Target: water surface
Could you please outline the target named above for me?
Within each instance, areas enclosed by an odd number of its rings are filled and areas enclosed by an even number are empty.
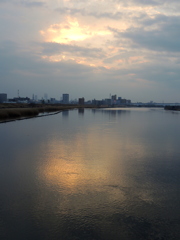
[[[0,164],[0,239],[15,240],[57,239],[66,240],[95,240],[124,239],[131,240],[149,239],[153,240],[168,239],[180,239],[180,150],[179,144],[180,136],[180,113],[168,111],[161,109],[149,109],[139,108],[137,109],[120,109],[76,110],[63,112],[58,115],[0,124],[1,143],[0,148],[1,153]]]

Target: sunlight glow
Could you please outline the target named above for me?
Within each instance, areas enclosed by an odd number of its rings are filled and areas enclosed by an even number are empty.
[[[68,17],[66,23],[60,24],[54,24],[49,27],[46,31],[42,30],[41,29],[40,34],[44,36],[47,42],[66,43],[70,43],[73,41],[82,41],[86,39],[91,38],[95,36],[104,36],[113,34],[108,30],[98,29],[96,29],[98,30],[90,28],[90,26],[80,26],[80,25],[77,19]]]

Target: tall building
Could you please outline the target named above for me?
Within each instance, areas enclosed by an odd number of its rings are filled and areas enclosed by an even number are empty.
[[[7,94],[5,93],[0,93],[0,103],[6,102],[7,100]]]
[[[62,101],[64,104],[68,104],[69,102],[69,94],[63,94],[62,97]]]
[[[117,96],[116,95],[112,95],[111,98],[111,104],[115,104],[116,102]]]
[[[79,105],[84,105],[85,100],[84,100],[83,96],[82,98],[79,98]]]

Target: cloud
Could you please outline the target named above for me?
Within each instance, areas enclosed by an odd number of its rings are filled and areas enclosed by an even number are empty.
[[[74,45],[68,44],[64,44],[48,42],[46,43],[44,43],[41,45],[43,48],[42,54],[45,55],[56,55],[66,53],[71,53],[73,56],[74,54],[80,56],[92,57],[96,58],[103,57],[104,55],[102,49],[98,48],[87,48]]]
[[[40,2],[36,1],[38,2],[34,1],[30,2],[32,1],[21,1],[20,3],[24,6],[28,8],[36,7],[40,8],[38,7],[44,7],[45,6],[45,2]]]
[[[43,1],[39,1],[23,0],[7,0],[9,1],[4,0],[0,0],[0,3],[5,3],[9,5],[10,4],[17,5],[21,5],[29,8],[34,7],[43,7],[46,3]]]
[[[2,65],[4,61],[4,66],[8,66],[8,68],[11,73],[15,71],[15,70],[22,71],[26,71],[30,73],[30,72],[36,74],[47,74],[47,72],[56,70],[57,69],[66,72],[68,68],[74,69],[73,73],[74,75],[74,71],[79,71],[79,70],[83,71],[83,69],[87,69],[86,70],[90,69],[89,67],[77,64],[76,63],[75,61],[69,60],[61,62],[58,62],[50,63],[42,58],[41,59],[41,55],[35,55],[29,51],[28,54],[22,50],[21,49],[18,44],[12,41],[7,41],[0,49],[0,57],[1,63]],[[4,68],[1,68],[2,72],[4,71]]]
[[[130,43],[132,48],[145,48],[150,50],[159,51],[165,51],[180,52],[180,44],[179,40],[180,36],[180,17],[178,16],[169,16],[171,17],[160,15],[151,20],[145,21],[143,27],[135,28],[132,27],[128,29],[124,32],[119,32],[117,29],[111,28],[108,29],[114,32],[116,38],[120,39],[123,38],[129,39],[132,42]],[[152,26],[154,25],[156,25],[155,26],[149,29],[146,27]]]
[[[85,79],[89,81],[93,74],[93,68],[82,64],[78,64],[72,60],[67,60],[55,62],[50,62],[45,59],[43,59],[39,56],[35,55],[30,52],[27,54],[26,52],[20,51],[19,47],[16,43],[12,42],[4,43],[0,50],[0,63],[1,85],[2,89],[9,89],[9,93],[13,96],[14,89],[19,89],[23,89],[27,96],[31,96],[32,92],[36,91],[43,96],[43,92],[48,90],[51,95],[52,96],[57,97],[56,92],[54,88],[56,85],[59,89],[59,93],[65,89],[75,95],[76,91],[80,93],[81,86],[78,87],[77,84],[82,84]],[[72,88],[73,86],[74,90]]]
[[[132,3],[137,4],[141,6],[143,5],[147,5],[152,6],[161,5],[162,3],[162,1],[160,0],[147,0],[149,1],[145,0],[133,0],[130,2],[134,2]]]
[[[67,14],[73,16],[80,14],[80,15],[85,16],[91,16],[98,19],[102,18],[109,19],[107,18],[112,19],[113,19],[117,20],[122,18],[123,14],[123,12],[118,11],[114,13],[110,12],[100,12],[94,11],[94,12],[86,10],[88,9],[82,8],[81,9],[75,8],[69,8],[65,7],[67,8],[60,8],[56,9],[56,11],[62,14]]]

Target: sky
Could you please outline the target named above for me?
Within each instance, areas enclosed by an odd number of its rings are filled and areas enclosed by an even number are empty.
[[[85,96],[85,100],[96,99],[104,99],[115,94],[119,97],[130,99],[134,102],[180,102],[180,0],[174,0],[58,0],[0,0],[0,93],[7,93],[8,97],[18,97],[18,90],[21,97],[31,97],[34,93],[40,100],[46,93],[49,98],[61,99],[63,93],[69,93],[71,99],[76,99]]]

